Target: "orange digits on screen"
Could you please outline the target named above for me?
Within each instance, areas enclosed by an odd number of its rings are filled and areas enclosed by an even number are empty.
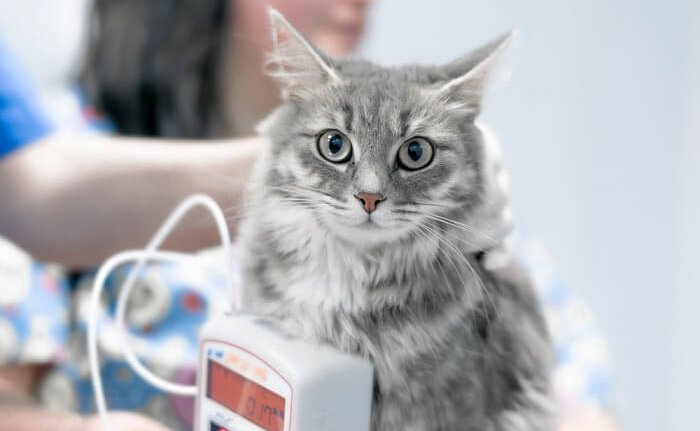
[[[277,394],[229,369],[215,361],[209,360],[209,366],[207,396],[216,402],[268,431],[284,431],[285,399]]]

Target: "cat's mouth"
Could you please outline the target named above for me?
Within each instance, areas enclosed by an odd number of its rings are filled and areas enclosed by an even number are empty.
[[[376,222],[376,221],[372,219],[371,215],[368,215],[366,219],[359,226],[359,227],[371,229],[377,229],[382,227]]]
[[[378,217],[373,214],[351,220],[343,220],[343,222],[324,224],[330,233],[347,242],[359,247],[372,247],[393,242],[405,237],[409,230],[404,226],[398,225],[390,220],[387,220],[383,217]]]

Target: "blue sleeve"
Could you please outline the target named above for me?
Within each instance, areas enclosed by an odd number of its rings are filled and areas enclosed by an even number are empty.
[[[2,41],[0,39],[0,158],[25,145],[50,133],[54,127],[46,112],[42,109],[38,98],[31,85],[27,74]]]

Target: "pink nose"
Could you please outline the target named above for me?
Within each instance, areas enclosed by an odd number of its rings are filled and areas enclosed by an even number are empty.
[[[374,193],[369,193],[361,192],[354,196],[361,201],[362,201],[364,208],[367,213],[371,213],[374,212],[378,203],[386,199],[385,197],[380,194]]]

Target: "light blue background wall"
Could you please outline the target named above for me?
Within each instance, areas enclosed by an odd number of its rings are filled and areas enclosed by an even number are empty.
[[[521,30],[506,65],[511,72],[511,79],[490,93],[484,118],[502,137],[506,161],[513,177],[513,201],[517,223],[545,240],[568,283],[589,302],[609,339],[617,387],[616,407],[625,429],[645,431],[695,431],[700,429],[700,316],[700,125],[692,124],[700,119],[700,31],[700,1],[595,0],[527,1],[382,0],[377,2],[372,29],[363,52],[370,58],[386,63],[446,61],[514,26]]]

